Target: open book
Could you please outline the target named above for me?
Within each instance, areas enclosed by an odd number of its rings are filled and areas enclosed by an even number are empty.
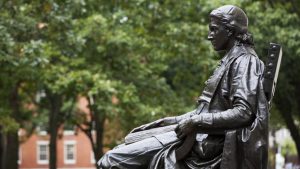
[[[174,131],[177,125],[176,123],[175,125],[171,125],[162,127],[159,127],[142,131],[132,133],[128,134],[125,138],[125,144],[129,144],[143,140],[147,138],[149,138],[153,136],[168,132],[173,131]]]

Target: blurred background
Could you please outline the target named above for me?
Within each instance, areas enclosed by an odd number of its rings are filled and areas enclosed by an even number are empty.
[[[181,114],[195,108],[196,98],[200,95],[204,85],[220,58],[207,39],[209,15],[211,10],[225,4],[234,4],[244,9],[249,18],[249,30],[254,35],[255,49],[262,60],[266,59],[269,42],[276,42],[283,46],[283,57],[277,86],[270,115],[269,169],[299,168],[300,138],[300,1],[292,0],[231,0],[225,1],[209,0],[186,0],[182,1],[166,0],[22,0],[0,0],[0,149],[0,169],[61,168],[95,169],[95,163],[105,152],[123,141],[124,136],[134,127],[162,117]]]

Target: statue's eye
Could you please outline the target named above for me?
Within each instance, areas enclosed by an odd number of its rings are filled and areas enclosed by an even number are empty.
[[[217,27],[213,26],[209,26],[210,31],[216,31],[217,29]]]

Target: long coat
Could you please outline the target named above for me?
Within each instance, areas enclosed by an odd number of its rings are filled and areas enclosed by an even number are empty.
[[[200,134],[207,134],[212,137],[214,131],[221,130],[224,134],[223,150],[220,156],[216,157],[212,162],[207,163],[203,163],[195,156],[187,158],[181,161],[176,161],[175,154],[175,150],[179,142],[171,143],[158,153],[155,156],[150,164],[149,168],[153,169],[163,168],[167,169],[182,168],[198,169],[205,168],[238,169],[267,169],[268,151],[268,103],[264,93],[262,84],[263,80],[264,64],[258,57],[252,47],[242,44],[236,44],[224,57],[221,61],[219,66],[214,73],[206,83],[205,89],[199,99],[200,104],[207,104],[206,109],[197,114],[197,111],[191,114],[185,116],[201,118],[197,127]]]

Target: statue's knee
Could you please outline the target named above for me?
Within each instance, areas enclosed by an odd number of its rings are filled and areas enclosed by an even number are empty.
[[[111,162],[110,157],[111,156],[109,152],[104,155],[103,156],[99,161],[98,164],[99,165],[101,169],[111,169],[111,164],[110,160]]]
[[[108,164],[108,160],[107,157],[108,159],[108,154],[104,154],[100,160],[99,160],[98,164],[101,169],[109,169],[110,167],[109,162]]]

